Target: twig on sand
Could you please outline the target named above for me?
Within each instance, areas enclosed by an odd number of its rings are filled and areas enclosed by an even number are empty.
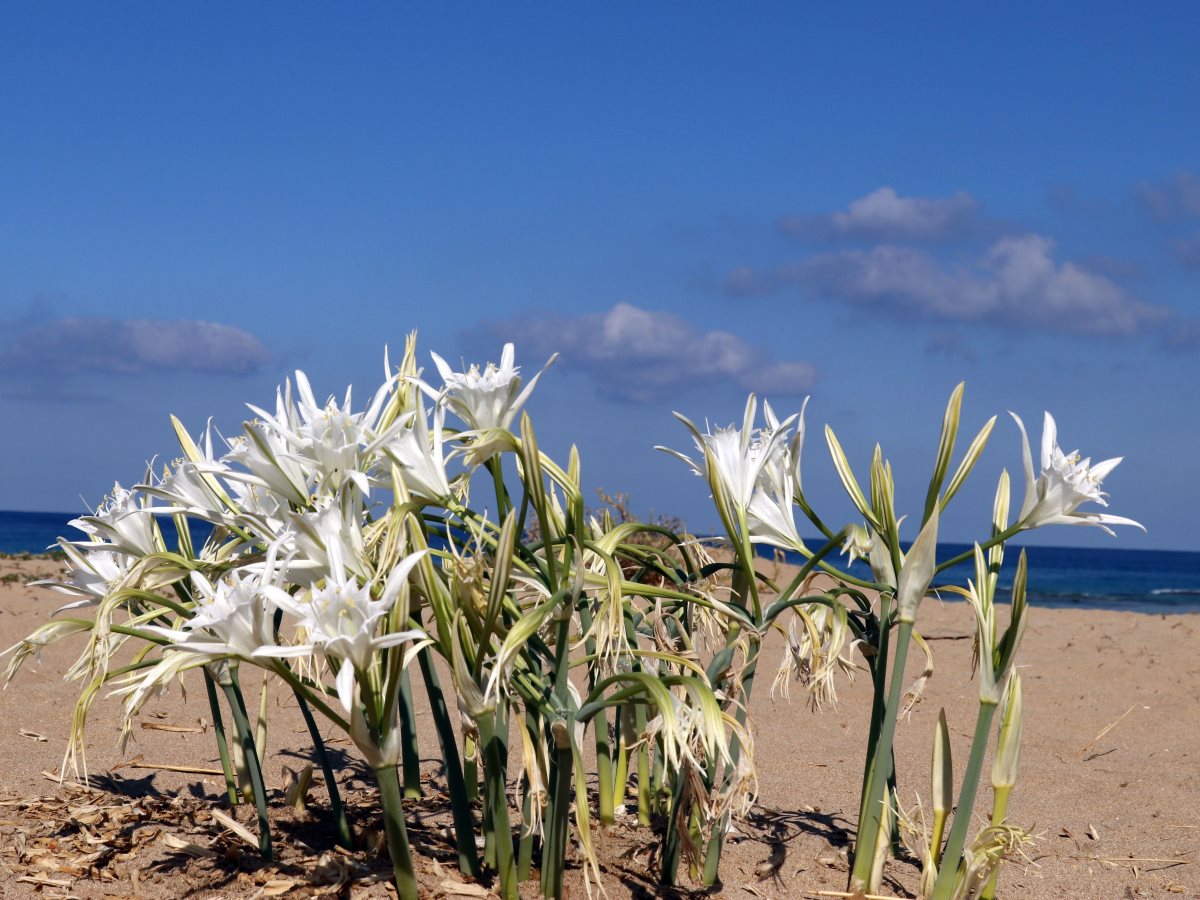
[[[141,762],[131,762],[125,764],[125,767],[136,769],[152,769],[180,773],[205,775],[220,776],[224,774],[222,770],[196,767],[171,765],[169,764],[156,764]]]
[[[178,733],[205,733],[206,729],[198,726],[183,726],[166,723],[150,722],[144,721],[140,723],[142,729]]]
[[[1103,728],[1090,743],[1081,750],[1079,755],[1082,757],[1090,751],[1094,745],[1114,728],[1136,708],[1137,704],[1134,704],[1123,714]]]

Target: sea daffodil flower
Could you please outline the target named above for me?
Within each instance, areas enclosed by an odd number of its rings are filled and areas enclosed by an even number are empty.
[[[418,407],[401,418],[401,428],[384,448],[384,452],[400,466],[402,478],[409,491],[422,499],[434,502],[442,502],[452,494],[445,466],[443,427],[445,408],[440,405],[434,408],[431,429],[424,406],[418,399]]]
[[[139,501],[134,491],[127,490],[116,482],[111,493],[92,515],[80,517],[69,522],[71,526],[93,537],[94,541],[77,543],[78,547],[120,552],[135,557],[150,555],[163,548],[154,524],[153,513],[147,503]]]
[[[1114,524],[1129,525],[1145,530],[1144,526],[1129,518],[1091,511],[1079,512],[1077,508],[1087,501],[1107,507],[1106,494],[1099,489],[1102,481],[1122,460],[1121,456],[1092,465],[1090,458],[1082,458],[1078,450],[1066,455],[1058,445],[1056,423],[1050,413],[1046,411],[1041,446],[1041,472],[1035,476],[1028,435],[1021,418],[1014,413],[1010,413],[1021,431],[1023,446],[1023,461],[1026,479],[1026,490],[1019,518],[1022,528],[1029,529],[1052,524],[1095,525],[1111,535],[1115,533],[1106,526]]]
[[[274,646],[274,629],[267,601],[288,597],[279,586],[281,573],[275,566],[273,554],[269,555],[260,572],[233,572],[214,584],[198,571],[191,576],[196,602],[193,617],[185,622],[182,629],[171,629],[150,625],[144,626],[144,630],[172,640],[173,649],[194,653],[210,658],[233,657],[250,660],[266,646]]]
[[[680,452],[663,446],[655,447],[680,459],[696,474],[707,479],[730,527],[745,527],[747,540],[797,549],[799,541],[790,509],[793,493],[793,468],[787,441],[790,428],[797,415],[779,422],[767,406],[768,428],[759,429],[754,426],[757,409],[757,399],[751,394],[746,405],[742,427],[721,427],[702,433],[688,418],[677,412],[675,416],[689,429],[698,450],[703,454],[703,464]]]
[[[443,380],[443,389],[434,395],[462,420],[476,439],[469,454],[469,460],[474,463],[483,462],[496,452],[497,445],[486,438],[486,432],[496,429],[510,430],[518,412],[528,399],[541,376],[558,356],[553,354],[543,367],[523,388],[518,368],[515,364],[515,349],[511,342],[503,346],[500,365],[490,362],[481,370],[478,365],[472,365],[464,372],[454,372],[441,356],[431,352],[431,356]]]
[[[283,593],[269,595],[274,604],[296,618],[303,642],[286,646],[263,647],[256,655],[270,657],[295,657],[319,654],[337,659],[341,664],[336,677],[337,692],[343,707],[353,713],[354,707],[356,672],[368,672],[378,649],[426,639],[425,632],[415,629],[375,635],[376,627],[396,602],[411,570],[421,560],[425,550],[404,557],[389,575],[377,600],[371,598],[371,585],[360,585],[337,560],[338,551],[331,546],[330,571],[323,586],[310,590],[306,598],[291,597]]]

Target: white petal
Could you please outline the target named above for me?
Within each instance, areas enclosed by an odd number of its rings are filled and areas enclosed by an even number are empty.
[[[1090,468],[1089,474],[1092,480],[1097,484],[1103,481],[1116,467],[1123,459],[1123,457],[1117,457],[1098,463]]]
[[[1041,468],[1044,470],[1050,467],[1053,457],[1053,451],[1057,443],[1056,422],[1048,411],[1044,413],[1044,421],[1041,452]]]
[[[336,686],[339,699],[343,707],[349,712],[354,708],[355,671],[353,665],[348,661],[344,661],[336,677]]]

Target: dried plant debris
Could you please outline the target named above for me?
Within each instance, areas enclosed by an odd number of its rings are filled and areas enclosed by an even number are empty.
[[[290,840],[273,864],[265,863],[255,851],[258,839],[230,812],[212,809],[208,802],[189,797],[147,796],[132,798],[65,782],[54,795],[26,797],[0,796],[0,877],[9,878],[46,897],[89,896],[122,897],[155,896],[146,886],[185,871],[189,885],[206,884],[221,895],[253,898],[339,896],[369,896],[387,897],[391,869],[380,855],[382,840],[370,841],[358,852],[314,849],[301,839]],[[494,897],[485,886],[456,881],[438,866],[428,887],[442,897]],[[372,813],[378,798],[371,792],[357,792],[347,801],[364,815]],[[303,824],[306,819],[289,807],[276,810],[281,820]]]

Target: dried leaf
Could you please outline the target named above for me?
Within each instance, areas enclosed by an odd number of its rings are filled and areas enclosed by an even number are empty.
[[[48,738],[41,734],[27,729],[21,728],[17,734],[33,739],[38,742],[47,742]]]
[[[161,839],[166,846],[175,851],[197,858],[210,858],[216,856],[216,853],[207,847],[172,834],[162,834]]]
[[[216,809],[208,811],[212,818],[251,846],[257,849],[259,845],[257,837],[250,831],[230,816]]]
[[[144,721],[140,723],[142,729],[153,730],[176,733],[202,733],[206,730],[202,727],[192,726],[182,726],[166,723],[148,722]]]
[[[481,898],[496,898],[495,894],[481,885],[446,880],[439,884],[438,890],[446,895]]]
[[[71,886],[73,882],[71,879],[54,879],[44,876],[39,875],[37,876],[20,876],[15,880],[22,883],[28,883],[42,886],[67,888]]]
[[[264,884],[259,892],[254,895],[256,897],[271,897],[280,896],[286,893],[299,884],[296,880],[278,878],[269,880]]]
[[[286,765],[282,767],[284,784],[285,802],[299,812],[303,812],[305,808],[305,800],[313,775],[313,767],[310,762],[298,773]]]

